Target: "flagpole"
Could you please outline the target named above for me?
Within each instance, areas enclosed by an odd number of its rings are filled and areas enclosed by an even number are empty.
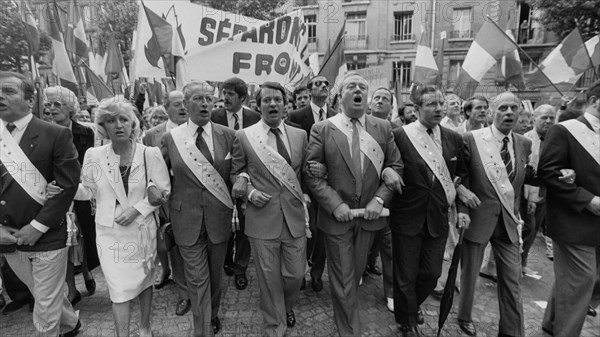
[[[324,67],[330,59],[332,56],[334,52],[339,46],[344,39],[346,34],[345,30],[344,33],[342,35],[341,39],[339,39],[331,50],[328,56],[328,57],[323,63],[320,69],[319,68],[319,73],[316,75],[318,76],[320,75]]]
[[[37,69],[32,44],[31,37],[26,23],[27,13],[23,10],[23,3],[20,8],[22,12],[22,23],[27,42],[28,47],[29,65],[31,77],[32,82],[34,82],[34,86],[36,90],[36,101],[34,115],[41,119],[43,108],[43,96],[41,90],[41,84],[39,81],[39,72]]]
[[[516,46],[518,50],[524,54],[529,60],[542,74],[554,88],[561,96],[561,97],[565,95],[560,91],[560,90],[548,77],[534,60],[519,46],[517,42],[511,39],[501,27],[499,27],[497,23],[491,19],[489,15],[487,17],[502,34]]]

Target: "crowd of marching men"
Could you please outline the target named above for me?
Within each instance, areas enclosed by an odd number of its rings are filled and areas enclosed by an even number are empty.
[[[74,308],[82,296],[75,286],[75,274],[80,270],[90,295],[97,289],[91,270],[101,265],[110,296],[116,336],[129,336],[130,302],[137,299],[140,304],[139,336],[152,336],[151,311],[153,289],[160,289],[173,280],[177,296],[175,315],[193,314],[193,336],[211,336],[221,332],[220,309],[222,274],[233,276],[236,288],[242,292],[248,285],[247,270],[251,255],[256,269],[265,336],[282,336],[296,325],[294,306],[301,290],[306,287],[305,272],[310,265],[310,285],[317,293],[323,289],[322,275],[327,261],[335,325],[340,336],[361,336],[357,289],[365,272],[382,275],[384,296],[403,336],[419,336],[424,319],[420,307],[428,296],[441,297],[440,330],[447,315],[455,289],[459,291],[457,323],[466,336],[478,335],[471,313],[478,275],[489,277],[498,282],[499,336],[525,336],[521,281],[524,274],[537,273],[527,266],[528,253],[539,230],[546,238],[547,256],[554,261],[555,280],[541,328],[553,336],[579,336],[586,316],[600,304],[600,229],[598,225],[600,209],[600,80],[589,87],[583,112],[541,103],[532,113],[524,109],[518,96],[508,91],[493,97],[475,96],[465,100],[430,86],[415,87],[410,102],[393,114],[394,97],[388,88],[369,89],[367,81],[353,71],[344,75],[335,104],[329,104],[330,82],[320,75],[290,94],[280,83],[264,82],[252,98],[244,81],[235,77],[224,82],[218,99],[208,81],[193,81],[165,96],[164,105],[144,110],[144,94],[131,101],[118,96],[87,108],[72,91],[59,86],[44,88],[44,110],[39,119],[31,113],[35,98],[35,85],[20,73],[0,73],[0,151],[0,251],[3,257],[2,280],[11,301],[3,310],[8,313],[29,304],[37,333],[50,336],[77,336],[84,328]],[[442,276],[443,265],[454,253],[460,256],[459,276],[455,264]]]

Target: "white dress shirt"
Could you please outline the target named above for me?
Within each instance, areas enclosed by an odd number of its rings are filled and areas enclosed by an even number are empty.
[[[208,122],[206,125],[202,126],[203,130],[201,137],[202,136],[208,148],[213,159],[214,161],[214,147],[212,133],[212,122]],[[196,124],[190,119],[189,121],[188,119],[188,127],[192,135],[194,135],[194,140],[196,140],[198,136],[198,134],[197,134],[199,126]]]
[[[322,120],[320,120],[320,115],[319,113],[320,109],[323,109],[323,120],[327,119],[327,107],[326,103],[323,107],[320,107],[315,104],[311,101],[310,104],[312,110],[313,116],[315,123],[317,123]]]
[[[236,120],[234,116],[234,112],[228,111],[226,111],[228,124],[229,128],[234,129],[235,123]],[[243,129],[243,107],[236,112],[236,113],[238,117],[239,129]]]
[[[596,133],[600,133],[600,119],[587,112],[584,113],[584,118],[590,123],[593,129]]]
[[[513,170],[516,171],[515,158],[513,141],[512,132],[511,130],[508,135],[505,135],[497,129],[495,125],[492,124],[490,128],[494,139],[498,142],[492,142],[496,147],[496,152],[500,153],[503,145],[503,141],[504,137],[508,137],[508,142],[507,146],[510,154]]]
[[[437,124],[433,129],[432,127],[433,134],[433,138],[434,142],[439,149],[441,151],[442,151],[441,130],[440,128]],[[427,137],[431,137],[427,132],[428,128],[421,123],[421,121],[417,120],[417,130],[422,133]]]
[[[166,123],[166,132],[169,132],[173,129],[179,125],[175,123],[169,119],[168,119]]]
[[[272,147],[273,149],[277,150],[276,135],[270,131],[272,127],[268,125],[261,119],[260,123],[261,123],[263,135],[266,135],[268,145]],[[281,137],[291,160],[291,151],[287,133],[284,126],[284,124],[282,121],[277,128],[281,133]]]

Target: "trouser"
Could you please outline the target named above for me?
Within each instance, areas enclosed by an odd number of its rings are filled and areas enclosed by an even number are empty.
[[[225,261],[225,265],[230,266],[233,270],[235,275],[241,275],[246,273],[251,254],[250,244],[245,233],[245,214],[243,209],[241,200],[237,200],[236,207],[238,216],[239,230],[237,229],[232,233],[228,241]]]

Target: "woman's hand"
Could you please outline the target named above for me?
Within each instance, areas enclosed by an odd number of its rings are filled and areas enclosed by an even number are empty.
[[[56,185],[56,181],[54,180],[46,185],[46,192],[48,199],[50,199],[59,195],[63,192],[63,189]]]
[[[130,207],[122,212],[120,215],[115,218],[115,221],[118,225],[123,226],[129,226],[140,214],[140,212],[136,209],[132,207]]]

